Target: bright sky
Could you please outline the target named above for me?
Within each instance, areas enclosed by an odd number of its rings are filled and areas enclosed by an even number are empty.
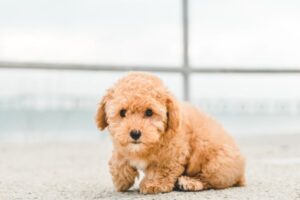
[[[24,1],[10,0],[0,0],[0,61],[23,61],[56,62],[87,63],[139,65],[164,65],[179,66],[181,62],[181,1],[167,0],[153,0],[149,1],[131,0],[28,0]],[[300,2],[296,0],[231,0],[227,1],[217,0],[190,0],[190,53],[191,64],[195,67],[235,66],[240,67],[300,67]],[[93,94],[109,86],[119,76],[106,73],[58,72],[49,72],[13,70],[0,70],[0,95],[27,93],[82,94]],[[276,75],[244,76],[228,75],[224,76],[212,75],[193,76],[192,96],[196,98],[204,97],[256,97],[300,98],[300,81],[298,75]],[[160,75],[177,95],[181,97],[181,84],[179,75]],[[100,90],[94,85],[99,85]]]

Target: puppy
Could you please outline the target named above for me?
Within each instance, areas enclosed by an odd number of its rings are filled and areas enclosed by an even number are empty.
[[[134,184],[135,178],[139,175],[138,170],[142,170],[145,175],[139,186],[140,192],[144,194],[164,193],[177,189],[185,191],[198,191],[208,189],[221,189],[233,186],[243,186],[245,182],[244,170],[245,166],[245,161],[234,141],[218,123],[195,107],[187,103],[179,103],[163,84],[161,80],[155,76],[147,73],[133,72],[118,81],[115,86],[108,90],[100,103],[96,117],[97,126],[101,131],[107,127],[112,137],[114,149],[109,165],[114,185],[117,191],[126,191]]]

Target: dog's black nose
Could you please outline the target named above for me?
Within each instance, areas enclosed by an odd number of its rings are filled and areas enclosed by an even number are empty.
[[[132,130],[130,133],[131,138],[135,139],[133,140],[138,140],[139,139],[141,135],[141,131],[139,130]]]

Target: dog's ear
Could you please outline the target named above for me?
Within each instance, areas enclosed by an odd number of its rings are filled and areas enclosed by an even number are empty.
[[[167,130],[171,130],[175,131],[179,128],[180,124],[180,115],[179,104],[175,98],[171,95],[169,95],[169,97],[167,99],[167,113],[168,119]]]
[[[106,94],[102,99],[99,105],[96,116],[96,122],[97,126],[100,130],[104,130],[108,125],[107,120],[105,108],[106,104],[112,97],[112,93],[113,93],[112,89],[109,89]]]

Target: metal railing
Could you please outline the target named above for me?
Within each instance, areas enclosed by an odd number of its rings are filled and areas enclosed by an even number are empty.
[[[189,19],[188,0],[182,0],[182,44],[183,48],[182,53],[182,66],[167,66],[127,65],[101,65],[70,63],[63,63],[65,64],[57,63],[17,62],[0,62],[0,68],[15,69],[30,69],[53,70],[70,70],[93,71],[140,71],[158,72],[169,73],[178,73],[182,74],[183,80],[183,93],[185,101],[190,99],[190,78],[191,74],[196,73],[219,73],[223,74],[230,73],[240,73],[251,74],[272,73],[270,74],[279,73],[300,73],[300,68],[290,68],[280,69],[265,67],[245,68],[241,66],[238,68],[228,66],[218,67],[209,66],[205,67],[190,67],[189,58]]]

